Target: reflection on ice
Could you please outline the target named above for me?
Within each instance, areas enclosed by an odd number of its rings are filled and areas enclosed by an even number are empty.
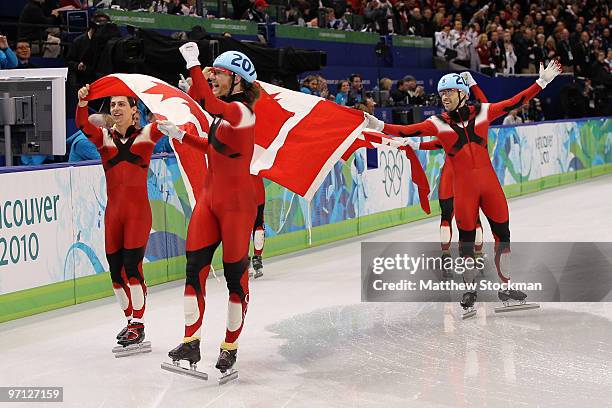
[[[555,309],[551,303],[540,310],[517,312],[510,316],[497,316],[492,313],[492,305],[477,304],[481,309],[477,318],[466,322],[453,315],[456,308],[449,304],[401,304],[365,303],[349,306],[328,308],[296,316],[267,328],[288,341],[280,349],[281,356],[305,370],[303,376],[311,380],[319,395],[333,400],[352,390],[379,400],[391,403],[414,398],[422,402],[444,406],[498,406],[513,401],[508,405],[580,406],[589,400],[593,406],[606,406],[609,402],[612,380],[612,321],[590,314]]]

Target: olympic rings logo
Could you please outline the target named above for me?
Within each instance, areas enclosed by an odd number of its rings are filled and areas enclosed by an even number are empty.
[[[380,154],[380,158],[381,162],[384,162],[384,178],[383,183],[385,187],[386,196],[391,197],[391,192],[396,196],[400,194],[402,177],[404,166],[403,156],[400,150],[386,152],[382,151]]]

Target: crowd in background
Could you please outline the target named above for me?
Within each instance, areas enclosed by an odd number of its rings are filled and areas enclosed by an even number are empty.
[[[277,19],[280,9],[284,23],[344,30],[376,31],[382,34],[416,35],[433,38],[435,58],[458,70],[469,69],[489,75],[502,74],[536,74],[540,63],[546,65],[552,59],[559,59],[565,71],[581,79],[561,91],[560,104],[566,117],[607,115],[612,85],[612,46],[610,38],[610,4],[602,0],[493,1],[465,0],[273,0]],[[96,30],[107,27],[101,43],[122,35],[103,9],[94,14],[88,31],[68,41],[59,27],[61,10],[85,8],[91,5],[79,0],[29,0],[20,14],[16,38],[10,39],[0,33],[0,69],[37,68],[31,60],[32,55],[54,58],[61,56],[69,71],[69,89],[76,89],[95,80],[93,47]],[[301,88],[303,92],[327,98],[340,104],[373,113],[375,107],[436,105],[437,95],[427,95],[414,77],[408,75],[399,79],[381,78],[378,84],[366,90],[361,75],[355,74],[331,87],[321,75],[310,75],[303,79]],[[183,15],[197,15],[196,0],[104,0],[94,5],[113,6],[127,9]],[[265,23],[272,21],[268,12],[271,6],[266,0],[232,0],[233,18]],[[529,104],[510,113],[504,123],[512,124],[543,119],[541,101],[536,98]],[[184,39],[191,37],[197,27],[190,33],[180,33]],[[203,14],[210,18],[215,17],[204,8]],[[78,136],[67,138],[76,142]]]

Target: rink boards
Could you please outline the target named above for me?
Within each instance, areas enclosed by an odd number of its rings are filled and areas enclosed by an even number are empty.
[[[0,194],[0,322],[14,319],[69,305],[113,295],[104,252],[104,214],[106,195],[103,170],[99,162],[86,165],[57,167],[0,174],[3,188]],[[410,165],[402,153],[385,149],[367,152],[361,148],[346,162],[337,164],[309,203],[281,186],[266,181],[266,256],[273,256],[359,235],[426,217],[419,204],[415,185],[410,180]],[[496,172],[508,197],[526,194],[612,172],[612,118],[599,118],[579,121],[561,121],[519,126],[503,126],[490,129],[488,147]],[[143,267],[148,284],[153,285],[184,278],[186,229],[192,211],[176,160],[172,155],[152,159],[148,181],[149,198],[153,217],[152,229]],[[430,181],[432,215],[438,214],[437,185],[445,154],[440,151],[420,151],[418,155]],[[217,251],[212,266],[221,268],[221,251]]]

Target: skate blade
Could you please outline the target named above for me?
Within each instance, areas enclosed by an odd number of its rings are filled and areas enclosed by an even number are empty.
[[[474,309],[463,313],[462,318],[464,320],[468,319],[476,315],[477,312],[476,309]]]
[[[258,270],[256,271],[255,271],[254,275],[254,279],[257,279],[263,276],[263,274],[264,274],[262,270]]]
[[[135,354],[152,352],[151,341],[146,341],[144,342],[127,346],[117,346],[112,349],[112,351],[115,355],[116,358],[124,357]]]
[[[540,307],[539,304],[533,303],[527,303],[523,304],[519,304],[506,306],[496,307],[495,309],[495,313],[500,313],[524,310],[536,309]]]
[[[161,363],[161,368],[164,370],[175,373],[192,377],[197,379],[204,380],[208,380],[208,374],[203,372],[198,371],[190,368],[188,369],[172,363],[168,363],[164,362],[165,363]]]
[[[238,378],[238,371],[233,369],[230,369],[220,377],[219,376],[218,383],[219,385],[223,385],[229,382]]]

